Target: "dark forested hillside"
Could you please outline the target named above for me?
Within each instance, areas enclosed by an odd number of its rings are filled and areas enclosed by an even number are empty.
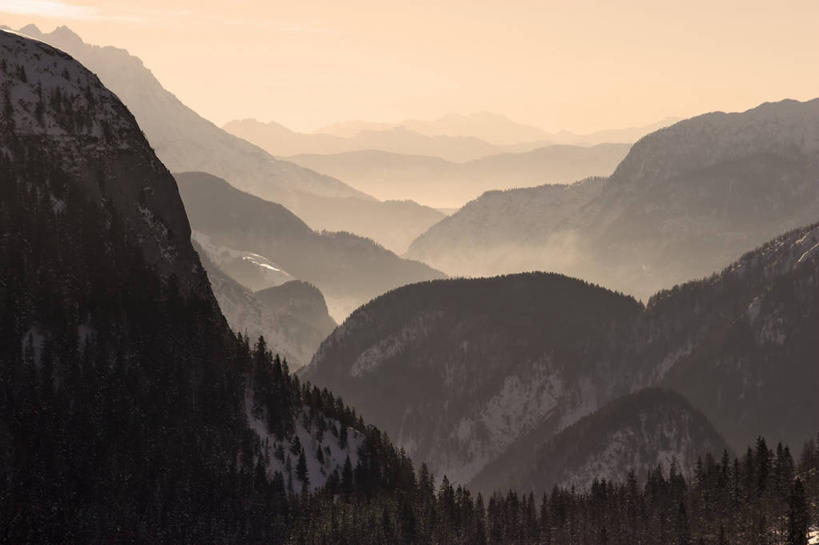
[[[819,429],[819,401],[815,393],[819,375],[819,245],[819,224],[789,232],[748,254],[719,274],[656,294],[644,310],[636,301],[562,276],[538,274],[422,284],[399,289],[358,310],[325,341],[305,373],[316,383],[330,388],[353,402],[366,418],[374,419],[416,460],[464,484],[505,450],[521,448],[516,442],[536,429],[539,436],[530,438],[539,444],[617,397],[647,387],[660,385],[681,393],[710,420],[731,447],[738,449],[762,432],[772,440],[794,444]],[[502,483],[485,474],[481,482]]]
[[[648,388],[615,400],[553,436],[537,428],[519,440],[471,481],[470,488],[486,492],[509,487],[520,492],[551,490],[553,486],[574,487],[580,490],[588,489],[595,480],[624,481],[632,474],[640,483],[646,482],[648,475],[659,466],[669,468],[673,462],[679,471],[686,474],[694,470],[697,458],[706,452],[719,453],[730,449],[705,416],[691,406],[680,394],[667,390]]]
[[[632,299],[577,280],[553,274],[534,273],[484,279],[435,281],[403,287],[387,294],[358,309],[321,346],[304,376],[320,385],[330,386],[376,425],[388,432],[415,460],[428,462],[433,470],[463,484],[518,437],[546,421],[554,429],[560,429],[615,395],[628,393],[630,385],[617,366],[622,350],[616,344],[620,338],[630,335],[629,324],[642,313],[642,306]]]
[[[407,459],[331,394],[302,386],[262,339],[252,347],[246,338],[234,337],[220,313],[191,242],[189,226],[172,176],[156,158],[129,112],[93,75],[68,56],[41,43],[0,31],[0,233],[0,542],[282,543],[311,508],[309,492],[317,490],[345,505],[402,487],[395,473],[413,471]]]

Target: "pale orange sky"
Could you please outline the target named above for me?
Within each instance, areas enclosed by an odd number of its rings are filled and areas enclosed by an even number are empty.
[[[123,47],[141,58],[165,86],[196,111],[218,124],[244,117],[278,121],[294,129],[307,130],[342,120],[396,121],[406,118],[432,119],[446,113],[495,112],[551,130],[564,129],[581,132],[646,124],[670,116],[687,116],[714,110],[743,110],[765,101],[790,97],[802,100],[819,96],[819,0],[674,1],[650,0],[593,1],[435,0],[403,1],[379,0],[228,0],[0,0],[0,23],[16,28],[33,22],[46,31],[65,23],[90,43]]]

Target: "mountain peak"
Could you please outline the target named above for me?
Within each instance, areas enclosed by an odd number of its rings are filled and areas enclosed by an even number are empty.
[[[78,34],[77,34],[68,27],[64,25],[62,25],[55,28],[56,29],[49,34],[52,38],[57,39],[64,43],[64,42],[68,41],[73,42],[77,44],[83,43],[83,41]]]
[[[38,37],[44,35],[37,26],[33,24],[29,24],[17,30],[19,33],[24,34],[29,36]]]

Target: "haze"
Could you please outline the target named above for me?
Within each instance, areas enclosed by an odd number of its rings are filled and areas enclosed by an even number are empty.
[[[408,118],[432,118],[451,112],[493,111],[550,130],[590,131],[650,123],[669,116],[683,117],[713,110],[742,110],[775,98],[810,99],[819,87],[819,53],[815,33],[819,4],[813,0],[784,2],[750,1],[663,3],[646,0],[613,3],[587,0],[574,2],[424,1],[405,3],[360,0],[296,2],[260,0],[217,1],[213,0],[146,0],[137,5],[122,0],[44,1],[8,0],[0,3],[0,23],[16,28],[33,22],[47,32],[59,24],[68,24],[88,42],[121,46],[140,56],[163,84],[193,108],[217,124],[243,117],[277,121],[298,130],[313,130],[332,123],[352,119],[393,122]]]

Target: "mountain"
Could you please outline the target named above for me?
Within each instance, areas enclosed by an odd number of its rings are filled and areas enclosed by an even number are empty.
[[[435,207],[459,206],[476,198],[486,191],[525,187],[546,183],[566,183],[592,176],[609,176],[631,147],[627,144],[601,144],[591,147],[556,145],[521,153],[507,153],[489,156],[463,163],[456,163],[433,157],[400,155],[381,151],[366,150],[332,155],[298,155],[287,158],[293,162],[344,181],[379,198],[386,199],[405,198],[409,196],[419,201]]]
[[[589,205],[600,197],[607,180],[603,178],[591,178],[570,184],[549,185],[501,191],[489,191],[441,221],[413,242],[406,255],[431,263],[452,274],[464,276],[495,275],[519,271],[546,270],[566,272],[582,277],[592,277],[607,281],[605,269],[598,268],[591,252],[584,251],[583,233],[568,227],[578,218],[583,218]]]
[[[399,154],[432,156],[452,161],[466,161],[501,152],[502,148],[475,137],[456,135],[431,135],[419,133],[404,126],[368,127],[344,137],[331,134],[315,133],[298,133],[274,122],[265,123],[252,119],[230,121],[223,127],[225,131],[251,142],[277,157],[300,154],[332,154],[363,150],[377,150]]]
[[[328,392],[302,385],[261,341],[251,348],[246,338],[235,337],[220,314],[205,273],[190,241],[190,229],[173,177],[155,155],[128,109],[90,72],[62,51],[13,33],[0,31],[0,263],[0,499],[1,541],[13,543],[116,542],[165,543],[282,543],[311,536],[329,541],[331,507],[363,514],[366,505],[415,493],[413,466],[386,438]],[[361,543],[356,529],[344,524],[332,530],[335,539]],[[287,287],[284,294],[260,296],[269,303],[282,304],[294,296]],[[286,303],[292,313],[314,312]]]
[[[584,145],[588,146],[608,142],[621,142],[632,143],[637,141],[648,134],[669,126],[679,121],[681,118],[671,117],[667,117],[657,122],[645,125],[616,129],[608,129],[597,131],[590,133],[576,133],[568,131],[560,131],[549,135],[549,138],[552,142],[570,145]]]
[[[337,326],[329,315],[323,295],[318,289],[307,283],[293,280],[255,293],[245,287],[218,268],[208,257],[206,252],[195,244],[220,309],[232,329],[253,339],[263,336],[269,345],[275,347],[280,356],[286,359],[291,369],[296,370],[307,364],[324,338]]]
[[[686,120],[646,136],[633,146],[597,195],[557,222],[547,213],[556,207],[545,203],[542,210],[531,205],[532,199],[547,203],[553,195],[567,194],[550,187],[511,191],[503,195],[489,192],[432,228],[413,243],[406,256],[419,259],[452,275],[475,275],[546,269],[581,277],[644,298],[661,288],[713,273],[740,256],[742,249],[754,247],[779,234],[819,218],[819,99],[806,102],[786,101],[765,104],[742,113],[713,113]],[[584,190],[568,189],[568,193],[583,194]]]
[[[312,134],[351,138],[364,131],[385,131],[395,127],[402,127],[420,134],[430,136],[455,136],[476,138],[496,146],[506,152],[521,152],[549,145],[574,145],[591,146],[609,142],[622,143],[633,143],[645,135],[677,122],[679,118],[670,117],[647,125],[615,129],[602,130],[590,133],[577,133],[564,130],[557,132],[548,132],[534,126],[513,121],[503,115],[489,112],[481,112],[469,114],[448,114],[434,120],[419,120],[409,119],[394,124],[357,121],[337,123],[317,130]]]
[[[423,466],[417,474],[407,457],[330,392],[303,384],[260,342],[252,349],[245,338],[234,337],[221,316],[190,240],[190,232],[172,176],[156,157],[129,112],[88,70],[50,46],[0,31],[0,264],[0,514],[4,543],[121,543],[483,543],[548,542],[557,544],[607,542],[609,535],[622,537],[618,542],[654,545],[722,536],[734,543],[780,539],[785,526],[794,542],[811,531],[809,506],[816,504],[818,450],[809,442],[797,464],[782,445],[772,452],[762,439],[739,460],[716,463],[707,457],[694,479],[653,471],[644,489],[632,483],[596,483],[589,491],[556,490],[544,497],[539,513],[532,495],[494,495],[487,501],[442,479],[439,486]],[[816,286],[816,227],[780,239],[730,274],[762,266],[774,283],[789,271],[799,272],[800,290]]]
[[[294,278],[314,284],[326,296],[331,315],[342,318],[357,306],[386,291],[404,284],[443,277],[440,273],[419,262],[402,259],[370,240],[347,233],[315,232],[297,217],[282,206],[239,191],[217,177],[203,173],[180,173],[176,178],[197,242],[220,268],[254,291],[278,284],[285,278]]]
[[[537,429],[521,439],[516,445],[484,469],[470,484],[471,488],[487,491],[507,486],[519,491],[543,492],[557,486],[589,489],[595,480],[626,481],[631,473],[638,482],[646,482],[649,473],[657,468],[674,468],[684,475],[693,475],[698,459],[708,453],[716,457],[729,448],[712,424],[682,396],[669,390],[650,388],[616,399],[541,443],[537,439],[548,436]]]
[[[819,223],[787,233],[746,255],[719,274],[656,294],[644,307],[631,298],[559,275],[538,273],[491,278],[449,280],[408,286],[395,290],[358,309],[324,341],[304,373],[313,382],[336,390],[387,431],[414,459],[459,482],[468,482],[529,434],[536,445],[542,443],[620,396],[658,385],[680,393],[711,422],[732,448],[740,449],[759,435],[796,444],[819,428],[819,403],[814,391],[819,381],[819,340],[814,333],[819,330]],[[484,474],[480,482],[501,485],[492,475]]]
[[[395,247],[402,252],[412,239],[442,217],[437,211],[408,203],[385,205],[337,180],[314,172],[289,162],[278,160],[257,146],[226,132],[197,114],[164,88],[138,58],[121,49],[88,45],[66,27],[59,27],[51,33],[43,33],[30,24],[20,32],[67,51],[99,75],[100,79],[121,98],[133,114],[160,159],[172,171],[205,171],[230,180],[241,189],[287,207],[317,229],[347,230],[382,241],[389,246],[399,239],[404,243]],[[384,220],[397,214],[400,220],[394,223]]]
[[[411,130],[428,135],[465,136],[482,139],[495,145],[504,146],[549,140],[550,136],[547,132],[537,127],[513,121],[503,115],[487,112],[479,112],[466,115],[458,114],[447,114],[433,121],[415,120],[404,121],[402,125]]]
[[[406,286],[385,294],[355,311],[321,346],[303,376],[314,383],[335,390],[376,425],[385,430],[415,461],[428,463],[432,471],[464,484],[517,438],[547,420],[558,431],[614,395],[628,393],[630,385],[617,367],[616,340],[625,334],[620,324],[628,324],[643,311],[641,305],[632,299],[564,276],[539,273],[482,279],[443,280]]]

